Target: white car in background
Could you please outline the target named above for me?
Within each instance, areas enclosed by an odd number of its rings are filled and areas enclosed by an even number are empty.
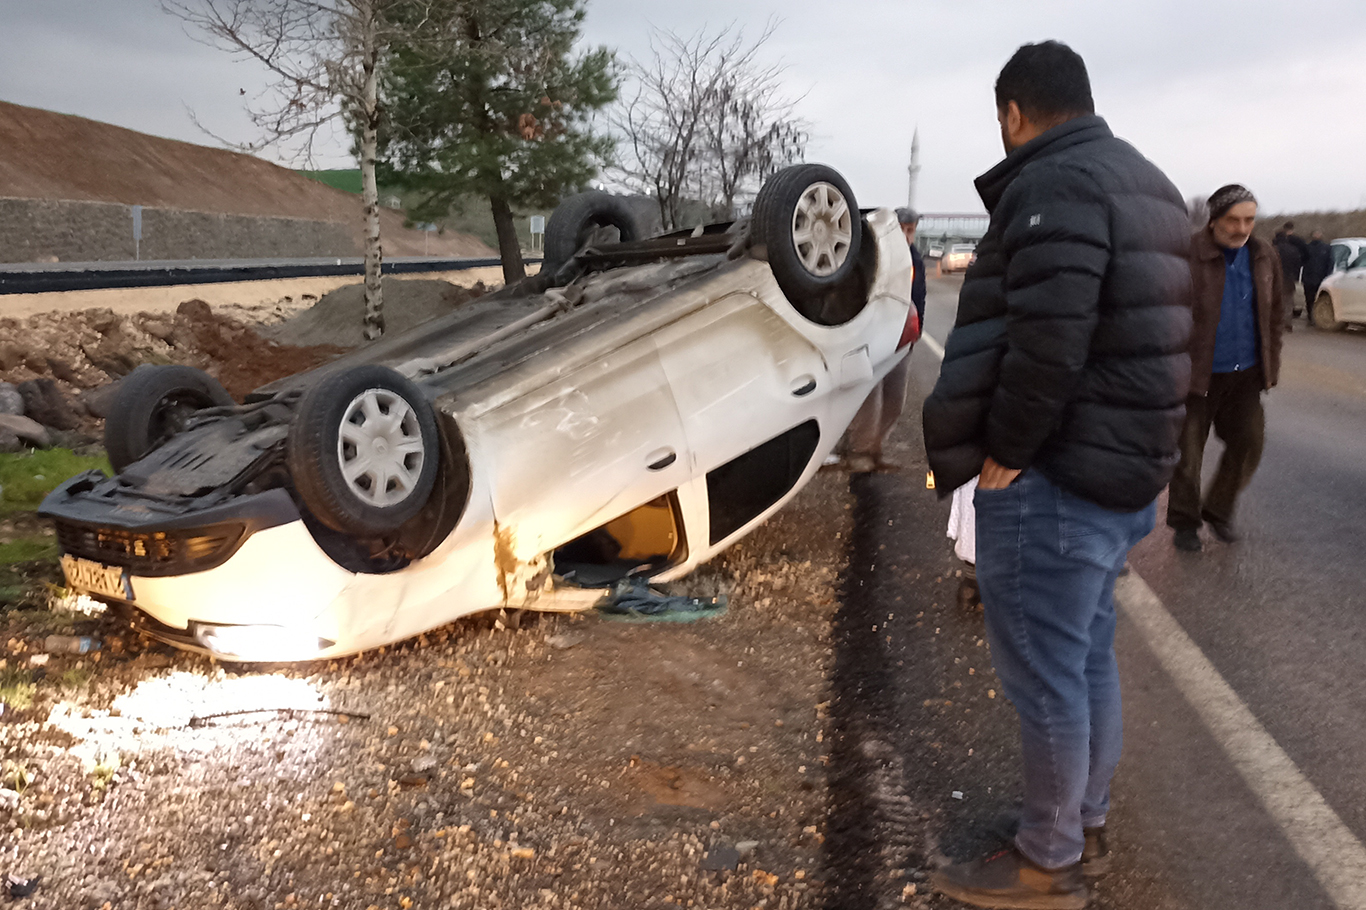
[[[941,269],[946,272],[950,272],[966,270],[975,259],[975,253],[976,245],[971,243],[952,244],[942,258]]]
[[[920,332],[910,298],[912,259],[892,210],[860,212],[845,181],[829,167],[803,164],[780,172],[764,184],[751,219],[648,238],[621,197],[588,192],[562,202],[548,224],[542,273],[312,371],[263,387],[237,406],[208,375],[185,367],[140,367],[121,384],[106,424],[106,441],[116,476],[89,471],[55,489],[40,510],[55,522],[69,585],[118,608],[155,638],[232,661],[297,660],[339,656],[406,639],[470,613],[502,607],[534,609],[568,578],[593,587],[633,576],[665,581],[683,576],[761,524],[812,478],[870,392]]]
[[[1366,238],[1356,237],[1349,237],[1345,238],[1337,238],[1331,241],[1331,250],[1333,262],[1333,267],[1335,271],[1346,269],[1351,262],[1356,261],[1363,251],[1366,251]]]
[[[1336,266],[1338,250],[1346,250],[1355,255],[1343,258],[1343,265],[1323,280],[1313,305],[1313,323],[1317,328],[1328,331],[1341,331],[1349,323],[1366,324],[1366,240],[1359,238],[1346,238],[1332,242]]]

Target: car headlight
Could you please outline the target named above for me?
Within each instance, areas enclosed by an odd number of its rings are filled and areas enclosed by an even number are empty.
[[[216,657],[252,662],[295,661],[315,656],[336,644],[307,630],[292,627],[268,625],[221,625],[191,622],[189,629],[198,643]]]

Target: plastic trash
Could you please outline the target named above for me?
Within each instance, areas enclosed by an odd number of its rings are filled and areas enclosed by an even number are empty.
[[[54,634],[46,637],[44,644],[45,651],[52,653],[86,654],[101,649],[101,643],[98,639],[90,636],[81,636],[59,635]]]

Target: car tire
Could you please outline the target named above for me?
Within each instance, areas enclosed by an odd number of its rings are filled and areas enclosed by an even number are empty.
[[[233,405],[234,401],[220,383],[202,370],[182,365],[144,365],[136,368],[119,382],[109,405],[104,430],[105,446],[112,468],[119,473],[182,430],[190,416],[202,409]]]
[[[766,248],[768,261],[776,281],[790,302],[811,319],[823,321],[813,315],[830,292],[840,288],[858,272],[862,238],[862,218],[849,185],[837,171],[825,165],[808,164],[785,168],[766,181],[756,199],[753,216],[754,235]]]
[[[394,531],[421,512],[432,492],[439,468],[441,445],[435,414],[429,401],[415,384],[391,368],[370,364],[328,373],[300,399],[290,428],[287,445],[287,466],[302,503],[320,522],[337,531],[364,538]]]
[[[1342,331],[1345,327],[1345,323],[1335,318],[1334,308],[1331,298],[1328,294],[1320,294],[1315,301],[1312,314],[1314,326],[1320,330],[1329,331]]]
[[[589,240],[595,230],[606,227],[614,227],[619,231],[621,243],[641,240],[649,236],[649,230],[643,218],[621,197],[598,191],[590,191],[568,197],[555,208],[546,225],[542,271],[549,272],[557,270],[574,256]]]

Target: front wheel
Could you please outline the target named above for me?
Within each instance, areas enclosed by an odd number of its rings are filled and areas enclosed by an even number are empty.
[[[144,365],[139,366],[119,382],[109,407],[104,429],[105,445],[111,465],[117,474],[183,430],[192,415],[203,409],[233,405],[234,401],[219,382],[200,369],[182,365]]]
[[[287,448],[288,468],[304,506],[326,526],[357,537],[369,537],[397,530],[421,511],[433,491],[439,467],[440,437],[433,408],[415,384],[392,369],[374,364],[329,373],[300,399],[289,433]]]
[[[1314,324],[1316,328],[1326,331],[1342,331],[1345,327],[1345,323],[1336,319],[1333,302],[1328,294],[1320,294],[1314,302],[1312,314]]]

